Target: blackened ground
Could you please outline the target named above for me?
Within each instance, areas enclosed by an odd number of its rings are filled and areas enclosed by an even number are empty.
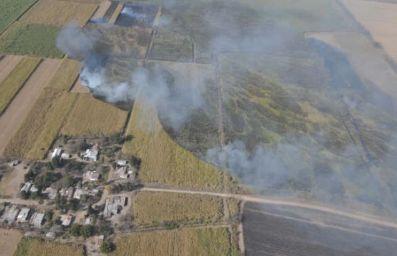
[[[376,226],[370,226],[364,223],[358,223],[354,221],[343,220],[337,225],[335,216],[321,217],[321,219],[330,220],[327,226],[312,221],[313,213],[308,217],[302,217],[297,213],[290,209],[285,213],[286,217],[281,209],[276,209],[251,203],[247,203],[244,208],[244,213],[243,220],[246,255],[251,256],[343,256],[387,256],[396,255],[397,249],[397,235],[395,230],[389,230]],[[346,226],[340,223],[347,221]]]

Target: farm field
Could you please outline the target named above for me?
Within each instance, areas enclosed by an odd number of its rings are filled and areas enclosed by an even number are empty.
[[[16,22],[11,26],[1,35],[0,40],[0,53],[14,54],[21,55],[30,55],[46,57],[60,58],[65,55],[61,51],[57,49],[56,44],[56,39],[59,28],[54,26],[45,25],[39,24],[27,24]]]
[[[0,34],[5,30],[7,26],[8,26],[33,4],[38,0],[3,0],[0,3]]]
[[[24,119],[29,117],[31,110],[34,106],[36,101],[40,96],[45,86],[47,85],[51,78],[55,73],[60,64],[60,61],[55,59],[46,59],[40,64],[13,100],[0,118],[0,127],[1,131],[0,138],[0,155],[3,154],[6,147],[12,138],[24,122]],[[35,118],[34,116],[29,118]]]
[[[142,162],[139,177],[144,183],[158,183],[185,188],[192,188],[202,190],[222,191],[224,188],[224,173],[213,166],[200,160],[190,152],[175,143],[163,129],[157,117],[156,111],[150,107],[141,105],[136,101],[127,128],[127,135],[131,135],[133,139],[125,143],[122,150],[127,155],[134,155],[141,158]]]
[[[126,122],[128,113],[125,111],[121,110],[114,106],[96,99],[89,94],[80,94],[75,105],[68,118],[61,132],[62,134],[72,136],[107,136],[121,133]]]
[[[75,245],[57,243],[55,242],[50,242],[32,238],[24,238],[18,245],[17,249],[14,256],[51,256],[55,255],[72,256],[79,256],[79,255],[83,256],[83,249]]]
[[[153,45],[151,49],[150,56],[151,59],[161,60],[176,61],[181,61],[188,62],[192,61],[193,55],[193,42],[189,37],[178,34],[165,31],[159,31],[155,36],[153,40]]]
[[[83,3],[79,2],[65,1],[39,0],[40,1],[24,15],[21,20],[22,22],[27,23],[45,24],[59,27],[65,25],[70,22],[76,22],[80,25],[85,25],[97,8],[96,4]]]
[[[33,72],[40,63],[41,59],[35,58],[26,57],[22,61],[18,63],[10,74],[4,79],[0,85],[0,114],[2,114],[14,97],[23,86],[25,82]]]
[[[107,0],[103,0],[105,1],[101,1],[99,6],[95,13],[94,14],[92,18],[93,20],[98,19],[100,19],[104,17],[107,11],[110,7],[111,5],[111,1]]]
[[[72,93],[88,93],[90,92],[88,88],[82,84],[80,79],[77,79],[71,90]]]
[[[18,243],[19,243],[23,236],[24,235],[20,232],[16,230],[8,229],[0,229],[0,246],[1,252],[0,254],[6,256],[10,255],[14,255],[15,252],[17,248]]]
[[[50,81],[48,86],[57,91],[69,91],[73,85],[73,84],[77,79],[78,78],[81,65],[78,61],[73,60],[69,59],[64,59],[61,64],[56,73],[51,81]]]
[[[148,226],[169,225],[174,223],[183,224],[208,224],[220,221],[223,215],[222,200],[223,199],[209,196],[183,194],[155,192],[139,192],[133,199],[132,207],[133,217],[133,222],[141,226]]]
[[[385,50],[396,63],[397,61],[397,2],[377,1],[346,0],[340,0],[353,15],[358,22],[369,32],[374,40],[382,45]]]
[[[117,237],[115,242],[116,246],[116,250],[109,255],[116,256],[130,256],[134,255],[147,256],[155,256],[159,255],[166,256],[203,255],[210,256],[218,256],[222,255],[235,256],[239,255],[238,251],[235,244],[231,244],[230,234],[227,228],[206,228],[184,229],[165,231],[161,231],[145,232],[122,236]]]
[[[10,55],[6,55],[8,56],[4,56],[0,61],[0,83],[2,82],[23,58],[22,56]]]

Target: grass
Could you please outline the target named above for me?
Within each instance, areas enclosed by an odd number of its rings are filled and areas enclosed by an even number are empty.
[[[25,11],[34,3],[38,0],[2,0],[0,3],[0,34]]]
[[[185,223],[194,224],[215,223],[221,219],[223,215],[222,198],[200,195],[196,195],[172,193],[148,192],[140,192],[134,199],[132,207],[133,211],[134,224],[137,224],[141,226],[157,226],[160,224],[180,223],[187,224]]]
[[[61,51],[57,49],[56,44],[56,39],[59,28],[52,26],[36,24],[25,24],[16,22],[1,36],[0,41],[0,52],[9,54],[26,55],[30,55],[47,57],[60,58],[64,55]]]
[[[109,255],[118,256],[128,256],[132,255],[149,256],[155,256],[159,255],[166,256],[198,255],[215,256],[226,255],[235,256],[239,255],[238,251],[235,244],[231,244],[230,234],[227,228],[200,228],[196,229],[181,229],[169,231],[158,231],[137,233],[135,234],[117,237],[115,242],[116,246],[116,250]]]
[[[142,159],[139,177],[144,183],[158,183],[185,188],[192,188],[202,190],[222,191],[224,188],[224,173],[213,166],[200,160],[190,152],[176,144],[163,129],[157,117],[157,113],[154,109],[136,102],[127,128],[127,134],[133,136],[132,140],[125,143],[122,150],[127,155],[134,155]]]
[[[32,238],[24,238],[18,245],[17,249],[14,256],[50,256],[54,255],[73,256],[84,255],[81,247],[74,245],[57,243],[55,242],[50,242]]]
[[[20,61],[17,65],[7,77],[0,85],[0,114],[2,114],[17,93],[23,86],[25,82],[40,63],[41,59],[35,58],[26,57]]]
[[[103,136],[116,134],[122,132],[128,115],[126,111],[121,110],[116,107],[96,99],[88,94],[80,94],[78,99],[65,125],[62,130],[62,134],[73,136]]]
[[[80,63],[76,61],[68,59],[64,59],[62,63],[57,72],[52,79],[49,84],[54,90],[65,91],[69,91],[78,77],[80,69]]]
[[[97,4],[92,4],[72,2],[47,0],[40,0],[33,8],[22,17],[21,21],[27,23],[43,24],[57,26],[59,27],[71,22],[76,22],[80,25],[85,25],[97,8]]]
[[[192,41],[189,37],[180,35],[175,33],[166,32],[160,32],[156,35],[154,39],[153,46],[150,53],[150,58],[154,59],[174,61],[192,61],[193,51],[193,45]]]

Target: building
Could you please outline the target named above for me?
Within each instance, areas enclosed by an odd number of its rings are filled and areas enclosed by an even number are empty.
[[[6,207],[6,208],[1,218],[2,221],[6,221],[9,224],[11,224],[15,222],[15,220],[17,217],[20,210],[15,206],[14,205],[10,207]]]
[[[44,213],[41,213],[35,212],[32,216],[30,220],[30,224],[37,228],[41,228],[42,223],[43,225],[44,217]]]
[[[133,175],[133,170],[129,165],[125,165],[125,166],[120,167],[116,169],[116,172],[118,176],[122,179],[127,179],[132,177]]]
[[[67,215],[61,215],[60,217],[61,223],[61,225],[66,227],[70,226],[70,223],[71,225],[73,219],[73,215],[69,214],[65,214]]]
[[[68,199],[71,199],[73,195],[74,189],[73,187],[70,187],[66,189],[64,188],[63,188],[59,191],[60,195],[60,196],[65,197]]]
[[[38,188],[34,185],[32,185],[29,191],[32,193],[34,193],[38,192]]]
[[[28,193],[30,190],[33,184],[31,183],[33,182],[25,182],[20,191],[23,192],[24,192]]]
[[[62,153],[61,155],[61,159],[66,159],[64,160],[71,159],[72,156],[70,154],[66,153]]]
[[[99,152],[97,144],[96,146],[95,144],[92,148],[88,149],[82,154],[82,158],[87,161],[97,161],[98,159]]]
[[[30,210],[31,212],[30,208],[22,208],[17,217],[17,222],[21,223],[26,222],[28,221]]]
[[[42,193],[47,195],[48,198],[52,200],[54,200],[56,198],[57,194],[57,190],[53,188],[49,187],[47,187]]]
[[[128,161],[126,160],[117,160],[116,163],[117,168],[118,167],[122,167],[127,165],[128,163]]]
[[[111,198],[107,198],[105,202],[104,215],[104,217],[111,217],[111,216],[119,214],[123,207],[127,205],[128,199],[127,197],[123,196],[115,196]]]
[[[51,159],[53,159],[57,157],[61,157],[62,151],[63,151],[62,148],[58,147],[56,148],[55,148],[51,155]]]
[[[101,176],[99,172],[95,171],[87,171],[84,175],[83,179],[87,182],[92,181],[98,181],[98,180],[100,177]]]
[[[81,199],[82,196],[88,194],[86,190],[81,188],[77,188],[74,193],[73,198],[76,199]]]

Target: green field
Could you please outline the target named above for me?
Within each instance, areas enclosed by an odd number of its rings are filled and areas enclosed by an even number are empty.
[[[38,0],[1,0],[0,3],[0,34],[5,30],[8,25],[9,25],[16,19],[34,3]]]
[[[14,97],[23,86],[25,82],[40,63],[41,59],[35,58],[26,57],[22,59],[12,71],[0,85],[0,114],[2,114],[8,105]]]
[[[34,24],[25,24],[16,22],[4,32],[0,38],[0,53],[23,55],[29,55],[46,57],[61,58],[64,54],[56,48],[56,39],[59,28],[53,26]]]
[[[231,234],[229,233],[228,228],[198,228],[194,229],[181,229],[169,231],[161,231],[145,232],[122,236],[117,237],[115,242],[116,246],[116,250],[109,255],[116,256],[130,256],[134,255],[145,256],[184,256],[188,255],[215,256],[235,256],[240,255],[234,242],[230,242],[235,240],[230,238]]]

